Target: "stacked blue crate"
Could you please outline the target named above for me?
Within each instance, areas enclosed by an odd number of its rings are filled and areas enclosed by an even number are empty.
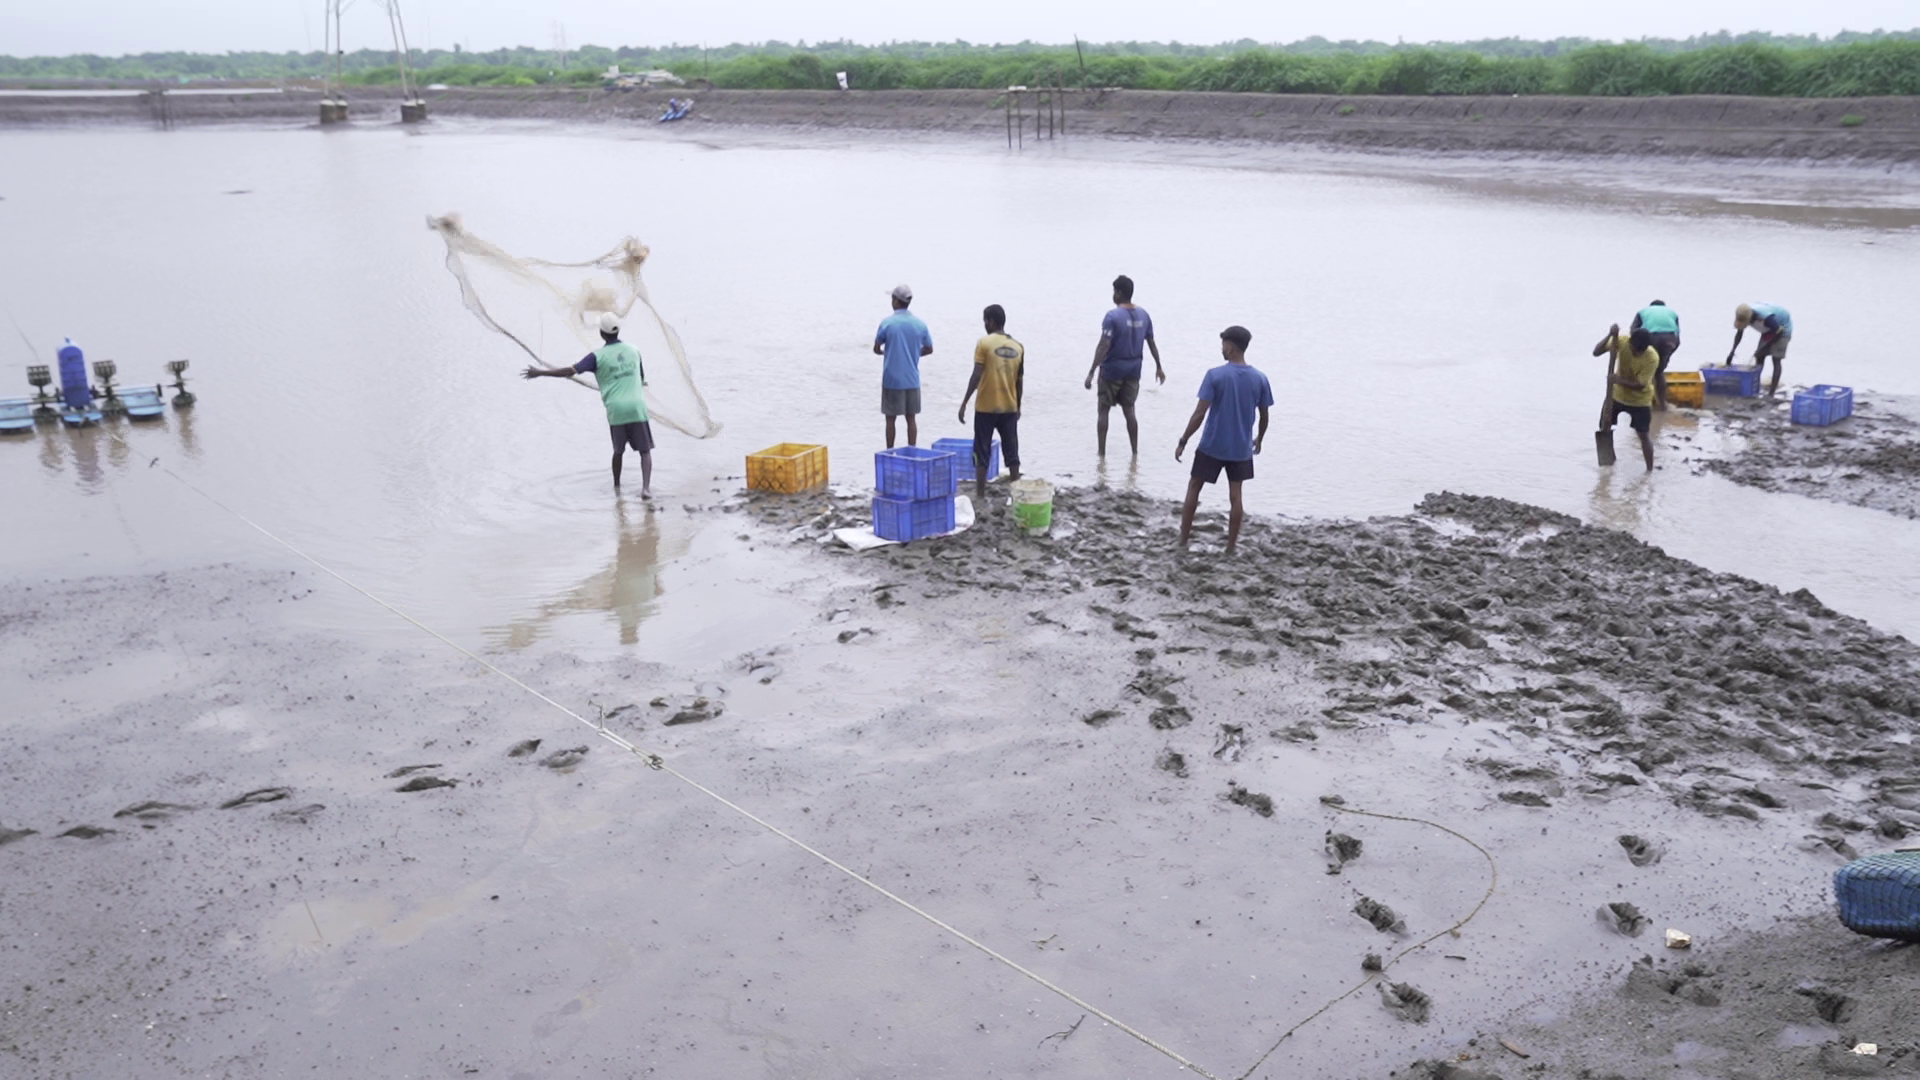
[[[957,489],[956,455],[941,450],[906,447],[878,452],[875,456],[876,493],[872,503],[873,530],[882,539],[904,542],[951,532],[955,526],[955,496]]]
[[[947,438],[935,440],[933,449],[954,454],[956,461],[956,481],[963,484],[975,482],[973,459],[974,441],[968,438]],[[1001,460],[1000,441],[996,438],[991,441],[986,478],[990,481],[997,478],[1000,472]]]
[[[1799,425],[1828,426],[1852,415],[1853,395],[1851,388],[1825,384],[1820,384],[1795,394],[1791,408],[1791,422]]]

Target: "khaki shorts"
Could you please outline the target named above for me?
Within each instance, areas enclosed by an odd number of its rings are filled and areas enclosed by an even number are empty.
[[[1783,361],[1786,355],[1791,336],[1787,334],[1777,334],[1770,338],[1763,338],[1754,355],[1755,363],[1770,358],[1778,362]]]
[[[1140,379],[1110,380],[1101,379],[1096,382],[1098,401],[1100,409],[1109,409],[1115,406],[1126,408],[1134,405],[1139,394]]]

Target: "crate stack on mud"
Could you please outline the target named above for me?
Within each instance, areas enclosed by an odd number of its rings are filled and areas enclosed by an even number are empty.
[[[907,447],[882,451],[875,454],[875,493],[872,504],[873,532],[882,539],[905,542],[952,532],[955,527],[955,497],[957,489],[957,462],[955,454],[933,449]]]
[[[975,483],[975,472],[973,460],[974,442],[971,438],[946,438],[933,441],[933,450],[951,453],[955,456],[956,481],[961,484]],[[1000,473],[1001,461],[1000,441],[996,438],[991,440],[989,456],[985,478],[990,481],[996,479]]]

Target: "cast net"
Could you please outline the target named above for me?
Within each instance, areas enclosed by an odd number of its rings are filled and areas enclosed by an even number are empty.
[[[621,337],[640,351],[646,377],[645,397],[652,422],[696,438],[709,438],[721,431],[695,381],[680,338],[651,302],[641,272],[650,250],[631,235],[598,258],[574,264],[514,255],[466,230],[457,212],[428,218],[428,226],[441,236],[446,246],[446,265],[459,284],[464,304],[487,328],[507,338],[537,364],[548,367],[570,366],[602,343],[597,330],[601,313],[612,312],[621,319]],[[592,390],[595,384],[581,375],[571,380]],[[644,309],[644,315],[629,317],[636,308]]]

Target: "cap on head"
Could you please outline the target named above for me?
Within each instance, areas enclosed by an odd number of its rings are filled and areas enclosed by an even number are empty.
[[[894,287],[891,291],[891,298],[903,304],[909,304],[913,298],[913,290],[906,284],[902,283]]]
[[[609,311],[601,314],[598,324],[599,330],[602,334],[617,334],[620,329],[620,319],[616,313]]]
[[[1744,329],[1752,323],[1754,314],[1750,305],[1741,302],[1736,308],[1734,323],[1734,329]]]
[[[1223,341],[1231,342],[1239,349],[1243,351],[1249,346],[1251,338],[1250,332],[1242,326],[1234,325],[1221,332],[1220,337]]]

